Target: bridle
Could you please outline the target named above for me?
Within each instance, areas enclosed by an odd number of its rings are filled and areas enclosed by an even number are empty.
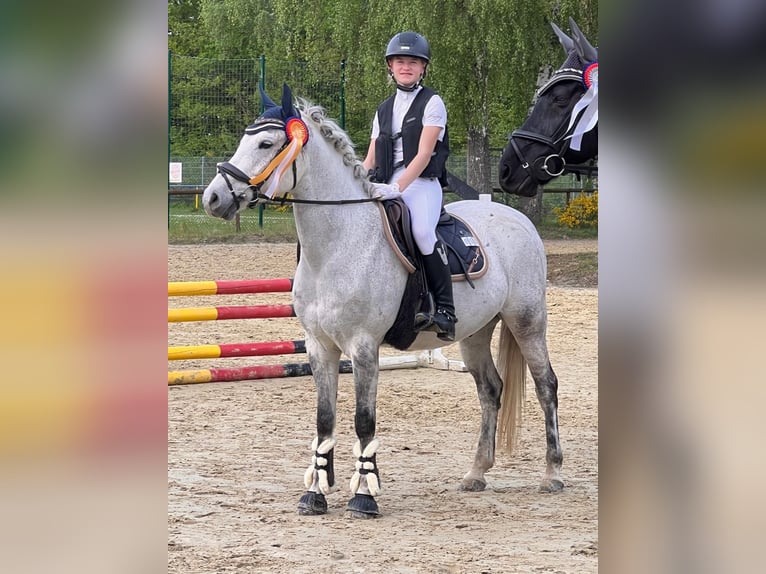
[[[564,173],[573,173],[591,175],[597,174],[597,166],[567,164],[564,156],[569,148],[569,117],[565,117],[563,122],[555,129],[551,137],[522,129],[514,130],[509,137],[509,141],[520,162],[521,167],[525,169],[530,179],[537,185],[542,185]],[[572,80],[582,84],[583,71],[575,68],[561,68],[539,89],[537,94],[538,98],[555,84],[564,81]],[[551,154],[539,157],[530,163],[525,157],[516,141],[517,138],[528,140],[543,144],[552,150]]]
[[[291,189],[294,189],[297,183],[297,171],[296,162],[298,154],[291,158],[288,154],[292,138],[289,134],[290,123],[297,118],[292,118],[286,122],[274,119],[254,123],[245,130],[246,135],[254,135],[263,131],[276,129],[288,133],[288,138],[262,172],[252,177],[248,176],[245,172],[229,161],[218,163],[216,167],[218,172],[225,181],[238,211],[244,196],[244,190],[239,192],[235,191],[230,178],[245,184],[254,192],[252,199],[248,203],[247,208],[254,208],[259,202],[280,205],[287,203],[294,203],[328,205],[357,204],[378,201],[374,198],[351,199],[341,200],[313,200],[290,198],[283,196],[276,200],[261,191],[263,185],[274,172],[287,161],[292,171],[293,183]],[[305,124],[301,125],[307,130]],[[308,140],[307,134],[304,140]]]

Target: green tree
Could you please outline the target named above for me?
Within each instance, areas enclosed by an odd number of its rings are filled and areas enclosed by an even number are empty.
[[[204,29],[214,46],[218,57],[225,58],[256,58],[265,51],[265,46],[276,50],[280,49],[281,37],[275,23],[274,4],[279,3],[271,0],[198,0],[200,4],[200,16]]]
[[[200,0],[168,0],[168,48],[173,53],[188,56],[210,56],[214,54],[214,50],[200,19]]]
[[[504,146],[506,136],[526,115],[539,69],[544,62],[540,47],[544,37],[543,32],[546,3],[533,0],[471,0],[464,2],[443,2],[445,30],[438,37],[437,49],[446,62],[439,66],[453,71],[443,79],[442,91],[448,103],[453,127],[465,135],[468,182],[481,192],[490,193],[495,183],[491,177],[490,148]],[[435,32],[439,30],[438,22],[432,20],[430,24]]]

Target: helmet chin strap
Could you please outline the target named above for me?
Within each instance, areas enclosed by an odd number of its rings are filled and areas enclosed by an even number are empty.
[[[416,90],[421,84],[426,74],[421,75],[421,77],[411,86],[407,86],[400,84],[395,80],[393,72],[389,71],[389,76],[393,79],[396,86],[399,90],[406,92],[412,92]]]

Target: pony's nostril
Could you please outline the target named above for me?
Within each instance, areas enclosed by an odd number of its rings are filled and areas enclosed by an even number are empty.
[[[508,165],[507,164],[503,164],[500,168],[500,178],[503,180],[509,179],[511,171]]]
[[[208,202],[210,206],[215,206],[219,201],[219,199],[217,193],[213,192],[210,195],[209,200]]]

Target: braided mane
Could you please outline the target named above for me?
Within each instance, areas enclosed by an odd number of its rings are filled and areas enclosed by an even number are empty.
[[[310,118],[317,126],[322,136],[333,145],[334,149],[342,156],[344,165],[352,167],[354,178],[362,182],[365,190],[369,193],[370,187],[367,172],[362,162],[357,157],[354,145],[347,133],[333,120],[327,117],[325,108],[312,104],[305,100],[298,98],[298,108]]]

